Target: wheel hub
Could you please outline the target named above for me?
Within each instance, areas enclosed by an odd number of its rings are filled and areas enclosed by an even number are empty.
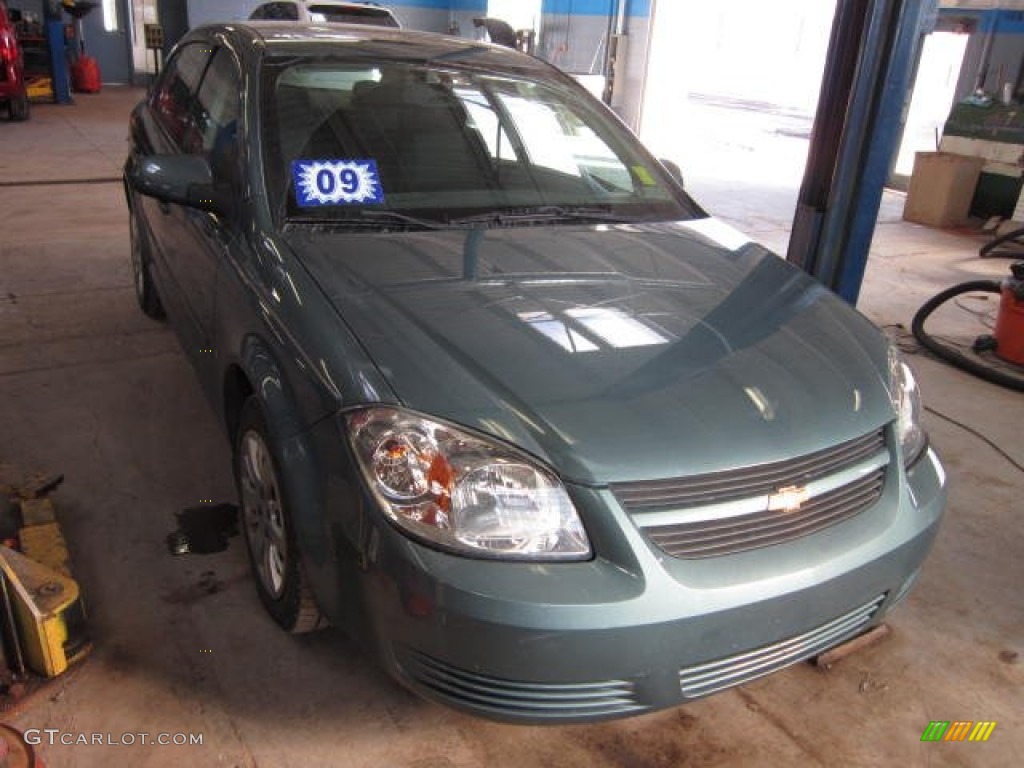
[[[284,526],[281,491],[268,446],[261,435],[254,431],[247,431],[241,441],[239,460],[239,473],[241,490],[242,516],[248,547],[262,586],[271,597],[279,598],[283,591],[287,566],[288,547]]]

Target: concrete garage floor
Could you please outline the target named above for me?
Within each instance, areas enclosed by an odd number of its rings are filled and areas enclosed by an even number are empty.
[[[85,663],[2,716],[19,729],[52,728],[73,734],[202,733],[202,746],[41,746],[47,766],[392,766],[602,766],[903,765],[1012,766],[1024,755],[1024,536],[1019,519],[1024,475],[984,442],[932,413],[927,424],[951,475],[951,505],[933,553],[909,601],[891,617],[893,636],[823,672],[807,664],[680,709],[609,724],[550,728],[498,726],[419,701],[385,678],[336,630],[300,638],[285,637],[264,614],[249,578],[241,539],[220,554],[171,557],[165,542],[176,512],[205,500],[234,501],[228,448],[169,329],[145,318],[136,308],[129,273],[127,219],[120,183],[7,186],[20,181],[117,177],[126,149],[126,117],[141,91],[108,88],[100,95],[79,97],[74,107],[39,105],[25,125],[0,121],[0,385],[0,461],[66,474],[55,499],[88,604],[95,651]],[[952,283],[1006,272],[1006,259],[977,260],[978,235],[934,231],[900,222],[901,199],[887,194],[861,305],[881,325],[906,324],[922,300]],[[1024,399],[918,354],[912,357],[930,407],[970,425],[1024,463]],[[784,246],[799,170],[791,177],[743,184],[700,166],[687,169],[688,185],[710,210],[776,247]],[[929,720],[993,720],[998,723],[988,743],[920,743]]]

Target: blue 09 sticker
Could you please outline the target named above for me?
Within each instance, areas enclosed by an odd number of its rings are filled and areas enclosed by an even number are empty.
[[[384,196],[375,160],[351,159],[332,160],[295,160],[291,164],[296,200],[300,207],[349,204],[384,203]]]

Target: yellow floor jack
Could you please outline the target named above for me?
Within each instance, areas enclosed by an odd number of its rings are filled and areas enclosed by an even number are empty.
[[[40,476],[18,483],[4,482],[11,468],[0,463],[0,712],[6,711],[48,680],[61,674],[88,654],[91,645],[85,630],[85,615],[78,585],[70,575],[68,551],[51,502],[45,495],[61,484],[62,476]],[[7,768],[45,768],[42,759],[16,728],[0,722],[0,766]]]
[[[85,619],[78,586],[74,580],[7,547],[0,546],[0,600],[2,604],[0,611],[4,632],[4,653],[7,666],[15,677],[23,676],[29,671],[48,678],[58,676],[88,651],[89,643],[85,634]]]
[[[9,681],[25,680],[31,673],[46,678],[55,678],[87,654],[91,646],[85,630],[85,615],[78,585],[70,575],[68,551],[51,503],[44,494],[60,483],[58,479],[48,487],[26,494],[20,487],[17,494],[4,499],[8,510],[6,537],[0,545],[0,628],[3,642],[0,646],[6,674],[0,668],[0,674]]]

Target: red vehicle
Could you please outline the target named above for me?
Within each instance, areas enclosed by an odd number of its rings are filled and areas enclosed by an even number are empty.
[[[24,81],[23,54],[20,46],[4,0],[0,0],[0,105],[6,104],[10,119],[19,121],[29,119],[29,100]]]

